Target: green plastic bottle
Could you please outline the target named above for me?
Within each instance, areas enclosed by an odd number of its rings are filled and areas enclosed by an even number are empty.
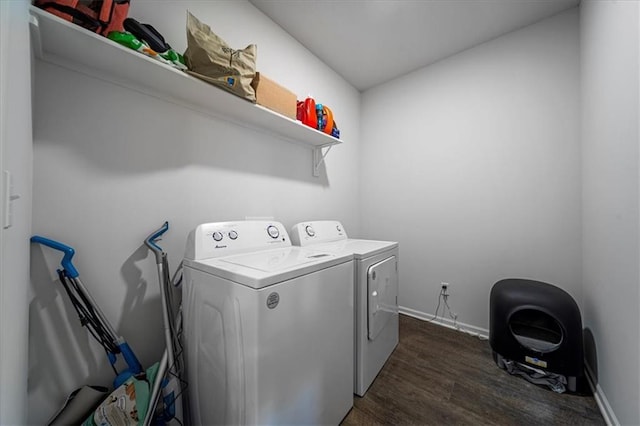
[[[144,54],[155,59],[173,66],[182,70],[187,70],[183,56],[171,49],[161,54],[158,53],[145,44],[132,34],[128,32],[111,31],[106,37],[111,40],[126,47]]]

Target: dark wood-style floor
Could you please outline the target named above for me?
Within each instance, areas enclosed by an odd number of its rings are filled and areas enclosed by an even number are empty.
[[[407,425],[411,424],[430,425],[559,425],[563,424],[598,425],[605,424],[594,399],[588,390],[581,395],[571,394],[557,394],[546,388],[534,385],[521,378],[510,375],[497,367],[492,358],[492,353],[488,342],[466,334],[407,316],[400,315],[400,343],[364,397],[355,397],[353,408],[343,421],[342,425]]]

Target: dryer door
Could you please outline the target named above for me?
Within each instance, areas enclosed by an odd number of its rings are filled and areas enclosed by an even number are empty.
[[[369,340],[374,340],[398,311],[397,301],[398,285],[397,263],[395,255],[372,265],[368,268],[367,275],[368,305],[368,336]]]

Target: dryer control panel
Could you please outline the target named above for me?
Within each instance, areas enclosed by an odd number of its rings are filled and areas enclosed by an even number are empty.
[[[191,231],[188,237],[185,253],[187,259],[199,260],[253,251],[291,246],[286,229],[281,223],[272,221],[236,221],[234,222],[222,222],[201,224]]]
[[[305,246],[321,243],[333,242],[348,239],[347,235],[342,225],[339,221],[312,221],[299,223],[293,226],[291,232],[291,238],[294,245]]]

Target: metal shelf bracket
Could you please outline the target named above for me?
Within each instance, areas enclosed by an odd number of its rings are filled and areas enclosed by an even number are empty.
[[[320,167],[324,161],[326,156],[331,149],[333,145],[329,145],[327,149],[323,154],[322,147],[318,147],[313,149],[313,177],[320,177]]]

